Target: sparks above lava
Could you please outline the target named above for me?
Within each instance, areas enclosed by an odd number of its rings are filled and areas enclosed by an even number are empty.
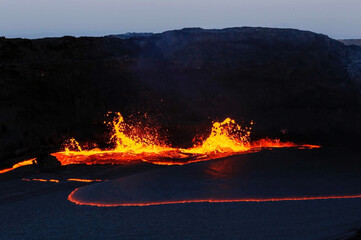
[[[116,117],[109,123],[112,129],[112,137],[109,139],[115,143],[115,148],[103,150],[98,148],[87,150],[83,149],[75,139],[71,138],[67,143],[64,151],[57,152],[52,154],[60,161],[62,165],[77,164],[84,164],[88,165],[95,164],[128,164],[142,161],[160,165],[181,165],[193,162],[204,161],[228,156],[238,154],[259,151],[264,148],[282,148],[286,147],[305,148],[320,148],[317,145],[297,144],[290,142],[282,142],[277,139],[271,139],[267,138],[256,141],[250,141],[251,128],[243,128],[230,118],[226,118],[223,122],[214,122],[212,128],[210,135],[200,144],[187,149],[171,147],[159,141],[156,133],[146,133],[137,127],[125,123],[124,119],[120,113],[116,113]],[[26,165],[31,165],[35,159],[30,159],[16,164],[11,168],[0,170],[0,174],[14,170],[16,168]]]
[[[243,128],[230,118],[226,118],[223,122],[214,122],[212,127],[211,134],[200,144],[187,149],[171,147],[158,141],[153,135],[144,133],[140,134],[141,131],[135,126],[127,125],[119,112],[117,116],[111,123],[113,131],[111,138],[115,143],[115,148],[108,150],[102,150],[97,148],[84,151],[77,141],[71,139],[63,152],[52,153],[60,161],[62,165],[75,164],[122,164],[143,161],[161,165],[180,165],[192,162],[202,161],[243,153],[258,151],[263,148],[276,148],[287,147],[310,148],[319,148],[315,145],[295,144],[291,142],[283,142],[266,138],[253,142],[250,141],[250,133],[251,128]],[[125,129],[131,129],[127,135]]]

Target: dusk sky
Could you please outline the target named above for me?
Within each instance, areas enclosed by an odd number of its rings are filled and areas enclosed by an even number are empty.
[[[69,35],[80,36],[95,36],[131,32],[159,32],[187,27],[218,28],[241,26],[256,26],[290,28],[294,28],[322,33],[334,38],[361,38],[361,0],[355,0],[225,0],[184,0],[180,1],[170,0],[0,0],[0,35],[11,38],[16,37],[36,38]]]

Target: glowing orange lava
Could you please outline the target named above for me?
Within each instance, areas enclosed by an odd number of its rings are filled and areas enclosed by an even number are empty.
[[[64,152],[58,152],[53,154],[63,165],[72,164],[125,164],[143,161],[161,165],[180,165],[198,161],[202,161],[244,153],[258,151],[264,148],[277,148],[286,147],[309,148],[318,148],[319,146],[313,145],[295,144],[291,142],[283,142],[266,138],[253,142],[250,141],[250,133],[251,128],[243,128],[230,118],[225,119],[223,122],[215,122],[212,127],[211,134],[200,144],[187,149],[179,148],[173,148],[161,143],[148,134],[141,133],[136,127],[126,124],[122,116],[118,112],[116,117],[112,122],[113,134],[111,138],[116,144],[115,148],[108,150],[103,150],[99,149],[83,150],[79,144],[74,139],[70,139],[69,143]],[[132,129],[129,134],[125,134],[125,129]]]
[[[36,159],[34,158],[32,159],[26,160],[18,163],[14,165],[10,168],[0,170],[0,174],[8,172],[20,167],[28,165],[32,165],[34,160]]]
[[[102,150],[97,148],[89,150],[83,150],[77,141],[70,139],[68,146],[65,147],[65,151],[51,154],[54,156],[60,161],[62,165],[75,164],[85,164],[89,165],[94,164],[124,164],[138,162],[149,156],[158,157],[164,156],[172,153],[175,149],[167,146],[156,141],[152,135],[148,134],[140,134],[138,129],[125,123],[123,118],[118,112],[116,117],[112,122],[113,135],[111,136],[111,140],[115,142],[115,148],[108,150]],[[130,133],[126,134],[124,129],[130,129]]]

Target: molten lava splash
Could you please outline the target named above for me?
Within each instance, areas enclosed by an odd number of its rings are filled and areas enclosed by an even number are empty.
[[[117,112],[117,117],[111,122],[113,133],[110,140],[115,142],[115,148],[110,150],[102,150],[97,148],[89,150],[83,150],[75,139],[70,139],[66,147],[64,152],[58,152],[51,155],[55,156],[63,165],[74,164],[120,164],[133,163],[137,161],[142,161],[143,159],[151,156],[156,157],[161,157],[171,153],[176,150],[159,142],[154,135],[143,133],[138,129],[125,123],[123,117]],[[130,134],[126,134],[126,129],[130,130]],[[74,149],[76,150],[69,150]]]
[[[124,164],[144,161],[156,164],[165,165],[186,164],[192,162],[203,161],[247,152],[254,151],[258,151],[263,148],[295,147],[304,148],[315,148],[320,146],[306,145],[300,145],[289,142],[281,142],[278,140],[264,139],[254,142],[250,142],[250,132],[251,128],[243,128],[230,118],[225,119],[223,122],[215,122],[212,127],[211,134],[201,144],[188,149],[177,148],[173,148],[161,143],[157,138],[157,134],[144,133],[135,126],[131,126],[125,123],[123,117],[117,112],[117,117],[111,122],[113,133],[110,140],[115,142],[115,148],[108,150],[102,150],[97,148],[89,150],[83,150],[77,142],[73,139],[70,140],[64,152],[58,152],[53,154],[63,165],[74,164]]]
[[[166,151],[173,150],[167,146],[156,143],[153,137],[143,133],[140,137],[137,133],[137,129],[135,127],[125,124],[123,117],[117,112],[118,117],[113,121],[114,133],[110,140],[114,139],[116,143],[116,148],[115,146],[114,152],[123,153],[141,154],[148,153],[154,153],[152,154],[160,153]],[[130,127],[132,135],[129,138],[125,133],[126,127]]]
[[[75,149],[80,152],[82,151],[82,148],[81,148],[79,143],[73,138],[72,137],[69,141],[69,142],[65,148],[65,151],[69,151],[67,152],[71,151],[69,150],[70,148]]]
[[[250,132],[251,128],[243,128],[230,118],[226,118],[223,122],[214,122],[212,128],[210,135],[200,144],[187,149],[179,148],[173,148],[159,141],[158,136],[156,132],[150,133],[143,131],[139,128],[125,123],[123,118],[118,112],[116,118],[110,123],[113,132],[110,139],[115,145],[114,149],[103,150],[96,148],[88,150],[84,150],[76,140],[72,138],[66,143],[65,151],[52,153],[63,165],[76,164],[129,164],[143,161],[161,165],[181,165],[193,162],[203,161],[244,153],[258,151],[264,148],[281,148],[286,147],[309,148],[318,148],[320,146],[303,144],[295,144],[291,142],[281,142],[280,140],[264,139],[252,142],[250,140]],[[16,168],[26,165],[31,165],[35,159],[31,159],[16,164],[11,168],[0,170],[0,174],[14,170]]]
[[[250,150],[250,129],[242,129],[240,125],[236,124],[235,121],[227,117],[223,122],[216,122],[213,124],[210,136],[199,146],[195,146],[190,149],[182,149],[183,152],[190,153],[198,154],[221,153],[240,152],[244,152]]]

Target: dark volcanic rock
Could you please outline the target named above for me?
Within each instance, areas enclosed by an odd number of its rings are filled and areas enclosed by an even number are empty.
[[[361,83],[361,47],[347,46],[324,35],[289,29],[250,28],[249,27],[218,30],[186,29],[155,34],[130,36],[124,39],[113,36],[98,38],[79,38],[69,37],[32,40],[0,38],[0,160],[34,151],[42,144],[57,148],[66,137],[73,136],[83,140],[104,140],[106,130],[102,124],[106,111],[119,111],[127,117],[133,114],[136,118],[146,112],[161,125],[163,130],[168,129],[169,140],[174,144],[188,145],[196,134],[210,126],[211,121],[229,116],[239,121],[255,120],[254,137],[265,136],[287,138],[291,140],[313,142],[323,144],[345,144],[354,143],[361,133],[360,87]],[[281,132],[288,134],[283,137]]]
[[[35,161],[35,166],[39,172],[49,172],[59,170],[61,166],[61,164],[56,157],[45,153],[39,154]]]
[[[361,39],[341,39],[343,40],[338,40],[341,42],[345,44],[346,45],[352,45],[361,46]]]

